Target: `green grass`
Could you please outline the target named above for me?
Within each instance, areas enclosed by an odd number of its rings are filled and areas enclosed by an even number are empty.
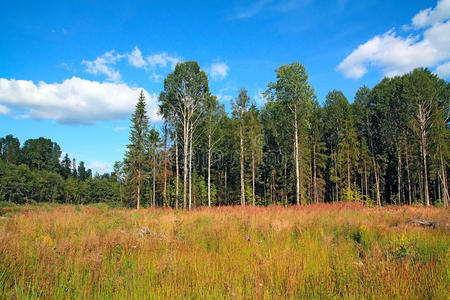
[[[450,287],[450,242],[449,211],[443,208],[397,207],[377,209],[350,204],[337,204],[286,208],[280,207],[258,208],[225,207],[193,211],[109,209],[105,207],[47,206],[32,206],[29,213],[21,207],[0,220],[0,298],[37,299],[162,299],[278,299],[282,298],[301,299],[448,299]],[[415,226],[411,221],[418,217],[438,221],[441,225],[434,229]],[[149,226],[150,234],[139,234],[137,229]]]

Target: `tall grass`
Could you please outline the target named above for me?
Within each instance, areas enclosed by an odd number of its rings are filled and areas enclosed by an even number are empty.
[[[336,204],[285,208],[281,207],[258,208],[225,207],[193,211],[108,209],[84,206],[33,207],[30,212],[22,211],[18,215],[0,219],[0,298],[42,299],[162,299],[278,299],[283,298],[326,299],[335,298],[358,299],[448,299],[450,287],[450,244],[449,211],[445,209],[408,207],[378,209],[349,204]],[[411,222],[416,217],[431,219],[439,222],[440,226],[434,229],[414,226]],[[139,228],[149,227],[147,233],[139,232]]]

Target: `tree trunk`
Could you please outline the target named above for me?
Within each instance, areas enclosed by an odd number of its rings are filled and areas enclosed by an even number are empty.
[[[361,169],[360,178],[360,184],[361,196],[362,194],[361,201],[364,197],[364,183],[363,179],[364,180],[362,172],[362,171]]]
[[[140,191],[141,175],[141,171],[142,170],[138,169],[138,175],[137,179],[138,183],[137,190],[137,209],[140,209]]]
[[[275,172],[276,174],[275,170],[272,170],[272,182],[273,194],[273,198],[272,205],[275,201],[276,203],[276,194],[275,179]]]
[[[347,193],[347,197],[349,197],[351,194],[351,179],[350,168],[350,164],[349,149],[347,152],[347,186],[348,190]],[[349,202],[351,200],[353,200],[348,198]]]
[[[288,204],[288,199],[287,182],[287,159],[284,158],[283,161],[284,159],[284,192],[285,202],[285,206],[289,205]]]
[[[443,195],[445,207],[448,207],[449,203],[449,194],[447,184],[446,170],[442,150],[442,146],[439,147],[440,152],[441,168],[441,179],[443,191]]]
[[[164,181],[163,192],[164,202],[164,206],[169,206],[167,196],[167,125],[166,125],[164,130],[165,134],[164,143]]]
[[[211,134],[209,134],[208,137],[208,179],[207,186],[208,192],[207,190],[208,196],[208,206],[211,207]]]
[[[428,181],[427,162],[427,158],[426,143],[425,138],[424,136],[423,149],[423,157],[424,175],[424,188],[426,205],[429,206],[430,206],[429,192]]]
[[[339,188],[338,181],[337,164],[337,153],[335,152],[333,152],[334,163],[335,179],[336,196],[336,200],[334,201],[338,202],[339,200]]]
[[[438,180],[436,180],[435,185],[435,189],[437,193],[437,199],[442,200],[441,189],[440,179]],[[438,177],[440,177],[439,170],[438,172]]]
[[[156,152],[154,149],[153,154],[153,185],[152,194],[153,192],[152,199],[152,207],[155,208],[156,206],[156,197],[155,199],[156,191]]]
[[[374,157],[373,159],[374,169],[374,173],[376,184],[376,190],[377,206],[380,207],[381,207],[381,201],[380,190],[380,186],[378,170],[377,165]]]
[[[192,129],[192,124],[190,124],[189,135],[189,210],[193,209],[192,208],[192,164],[193,142],[192,138],[193,132],[192,133],[193,127]]]
[[[317,178],[316,161],[316,144],[314,144],[313,149],[313,187],[314,191],[313,192],[314,197],[314,201],[317,205],[318,201],[319,203],[318,198],[317,182]]]
[[[367,169],[367,164],[365,159],[364,161],[364,172],[365,188],[365,198],[367,201],[368,197],[368,186]]]
[[[401,202],[401,185],[402,175],[401,177],[402,172],[402,168],[401,153],[399,145],[397,148],[398,156],[398,170],[397,168],[398,174],[398,202],[400,206]]]
[[[253,196],[252,203],[254,207],[256,205],[255,192],[255,158],[254,151],[252,151],[252,198]]]
[[[299,159],[299,155],[298,128],[297,109],[297,105],[294,105],[294,152],[295,160],[296,180],[296,203],[298,207],[300,204],[300,180]]]
[[[178,151],[178,139],[177,130],[175,127],[175,147],[176,173],[176,178],[175,197],[175,209],[178,209],[179,191],[179,170]]]
[[[224,182],[225,198],[225,203],[228,205],[229,204],[228,199],[228,194],[227,179],[227,170],[225,166],[224,178]]]
[[[273,180],[272,173],[273,175],[273,170],[271,170],[270,179],[269,178],[270,182],[270,204],[274,203],[273,202],[274,195],[273,194]]]
[[[187,185],[188,165],[188,151],[189,143],[188,128],[188,124],[187,120],[184,120],[184,134],[183,138],[184,146],[184,150],[183,148],[184,155],[183,159],[184,159],[183,180],[183,207],[186,211],[187,207]]]
[[[244,206],[245,204],[245,195],[244,176],[244,156],[243,137],[243,131],[242,124],[240,124],[240,172],[241,192],[241,205]]]
[[[408,189],[408,204],[411,205],[412,203],[412,191],[411,187],[410,172],[409,162],[408,153],[408,148],[406,145],[405,149],[405,153],[406,157],[405,156],[406,161],[407,171]]]
[[[263,195],[264,199],[264,204],[267,205],[267,186],[266,179],[267,181],[266,174],[266,170],[264,170],[263,173],[263,177],[264,191]]]
[[[423,171],[424,178],[423,187],[424,185],[425,201],[426,205],[428,206],[430,205],[429,192],[428,181],[427,158],[427,124],[429,120],[430,112],[423,103],[418,105],[418,112],[417,117],[419,122],[420,132],[420,144],[422,152],[422,156],[424,172]]]

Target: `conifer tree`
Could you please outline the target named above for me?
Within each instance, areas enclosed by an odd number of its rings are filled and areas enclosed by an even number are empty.
[[[132,123],[131,130],[130,143],[127,147],[127,151],[125,155],[125,163],[127,176],[127,180],[131,187],[133,192],[136,196],[136,206],[138,210],[140,207],[140,198],[142,181],[145,176],[146,148],[146,143],[149,127],[149,121],[147,115],[145,97],[142,89],[137,103],[135,107],[135,111],[131,118]]]

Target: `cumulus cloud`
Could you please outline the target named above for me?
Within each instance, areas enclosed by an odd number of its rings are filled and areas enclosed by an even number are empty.
[[[101,162],[92,162],[92,163],[88,165],[88,168],[93,170],[94,174],[97,173],[102,174],[111,172],[111,166],[109,163]]]
[[[221,103],[229,103],[233,100],[233,96],[225,94],[217,94],[217,100]]]
[[[0,104],[0,114],[2,114],[6,115],[10,113],[10,109],[6,106]]]
[[[421,11],[414,17],[412,21],[414,28],[426,28],[422,35],[419,33],[405,37],[399,36],[393,29],[381,35],[377,35],[358,47],[337,66],[337,70],[342,72],[347,77],[353,78],[357,79],[365,75],[370,67],[380,68],[385,76],[391,76],[399,75],[408,72],[417,67],[435,67],[442,69],[447,64],[450,57],[450,10],[448,9],[450,0],[443,0],[438,3],[435,9],[429,9]]]
[[[436,73],[440,76],[444,78],[446,78],[450,77],[450,62],[448,62],[446,63],[441,65],[436,68]]]
[[[140,67],[144,67],[148,64],[147,63],[144,59],[140,50],[136,45],[134,49],[130,54],[127,55],[129,64],[135,67],[142,68]]]
[[[437,5],[434,9],[430,8],[421,11],[412,18],[412,23],[415,28],[424,28],[449,18],[450,14],[450,0],[442,0],[438,1]]]
[[[225,79],[228,74],[229,70],[229,68],[227,64],[220,62],[218,63],[214,63],[210,66],[206,68],[207,73],[211,76],[213,80],[221,80]]]
[[[122,60],[122,58],[127,58],[128,64],[137,68],[142,68],[152,74],[148,77],[154,81],[159,81],[163,76],[157,73],[158,69],[163,69],[169,67],[173,70],[177,63],[181,62],[183,58],[176,56],[169,55],[167,52],[158,53],[144,57],[141,50],[136,45],[133,50],[129,53],[122,54],[118,53],[116,55],[115,50],[109,51],[98,57],[94,61],[83,60],[81,64],[86,65],[86,72],[94,74],[106,75],[108,81],[115,82],[119,82],[121,79],[120,71],[115,68],[116,63]]]
[[[255,103],[260,106],[263,106],[266,102],[267,99],[266,98],[263,93],[264,93],[264,90],[260,89],[258,91],[253,98],[255,99]]]
[[[86,65],[86,72],[91,73],[96,75],[98,74],[102,74],[107,76],[107,80],[110,81],[116,82],[120,81],[121,76],[119,71],[113,67],[116,63],[118,61],[124,56],[120,54],[114,54],[114,50],[106,52],[101,56],[92,61],[84,60],[83,59],[82,64]]]
[[[147,56],[147,60],[149,65],[153,67],[166,67],[169,63],[171,67],[173,69],[174,69],[177,63],[181,62],[182,58],[175,56],[171,56],[166,53],[167,52],[161,52],[163,53],[155,54]]]
[[[41,81],[36,84],[32,81],[9,79],[0,78],[0,105],[7,105],[6,113],[16,113],[18,117],[37,119],[51,119],[58,123],[65,124],[92,124],[99,121],[122,120],[127,119],[133,111],[141,89],[136,87],[131,87],[123,83],[100,82],[85,80],[75,76],[60,83],[46,83]],[[157,95],[148,93],[144,90],[147,102],[150,120],[154,122],[159,121],[157,101]]]

